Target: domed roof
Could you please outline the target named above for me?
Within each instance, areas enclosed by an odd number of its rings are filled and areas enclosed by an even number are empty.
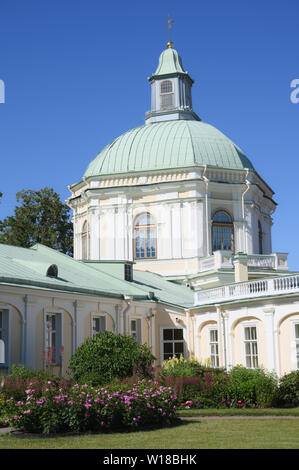
[[[159,63],[157,68],[154,74],[155,76],[160,75],[164,75],[177,73],[181,73],[185,74],[186,72],[184,71],[181,58],[176,50],[171,48],[168,48],[162,52],[159,58]]]
[[[135,128],[125,133],[106,146],[94,159],[89,165],[83,177],[163,170],[206,166],[228,169],[254,169],[252,164],[242,151],[228,138],[213,126],[201,121],[176,120],[155,123]]]

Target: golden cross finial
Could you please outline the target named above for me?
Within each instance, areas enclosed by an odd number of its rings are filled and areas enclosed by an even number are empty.
[[[167,44],[168,48],[172,48],[173,47],[173,43],[171,41],[170,36],[170,32],[171,26],[173,22],[173,20],[168,14],[168,21],[166,29],[167,27],[169,34],[169,42]]]

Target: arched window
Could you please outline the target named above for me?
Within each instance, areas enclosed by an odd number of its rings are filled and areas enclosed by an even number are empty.
[[[88,226],[87,221],[85,221],[82,228],[81,238],[82,246],[82,259],[88,259]]]
[[[258,234],[259,250],[259,254],[263,254],[263,236],[261,223],[262,222],[258,221]]]
[[[156,245],[156,225],[154,220],[149,213],[142,213],[136,218],[134,226],[134,255],[135,259],[156,258],[157,254]]]
[[[161,82],[160,89],[161,109],[166,109],[173,108],[174,106],[174,95],[173,82],[170,80],[165,80]]]
[[[234,242],[233,225],[232,220],[228,213],[224,211],[220,210],[215,213],[213,218],[212,227],[212,241],[213,251],[222,250],[227,250],[234,251]]]

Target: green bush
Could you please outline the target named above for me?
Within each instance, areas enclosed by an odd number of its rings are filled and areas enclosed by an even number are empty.
[[[295,407],[299,406],[299,370],[297,370],[285,375],[280,379],[277,394],[277,402],[278,406],[288,406]]]
[[[161,381],[168,386],[172,386],[180,399],[181,403],[185,403],[189,401],[198,406],[203,407],[252,407],[258,406],[265,407],[274,406],[277,392],[277,376],[262,369],[248,369],[242,366],[236,366],[229,372],[225,372],[223,369],[211,368],[201,365],[196,359],[185,360],[182,358],[173,358],[163,363],[161,371]]]
[[[234,403],[240,401],[245,402],[252,406],[271,407],[275,402],[276,398],[278,381],[275,375],[261,368],[251,369],[239,365],[232,368],[229,374],[229,379],[228,392],[225,398]]]
[[[123,378],[132,376],[134,372],[143,377],[151,377],[151,365],[155,358],[152,354],[150,349],[147,345],[138,343],[131,337],[106,331],[98,334],[88,339],[78,348],[76,352],[71,358],[69,365],[69,369],[71,378],[80,383],[88,382],[89,384],[98,385],[110,383],[115,378]]]

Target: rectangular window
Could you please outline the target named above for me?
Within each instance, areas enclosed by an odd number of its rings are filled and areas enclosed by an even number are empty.
[[[1,310],[0,313],[0,363],[6,365],[8,365],[8,357],[9,351],[8,347],[9,337],[9,311],[7,310]]]
[[[102,316],[95,316],[93,317],[92,326],[92,335],[95,335],[99,333],[102,333],[106,331],[106,318],[103,314]]]
[[[56,364],[56,365],[60,364],[61,360],[61,314],[52,313],[48,313],[46,316],[46,335],[45,342],[46,362],[48,365],[52,364]]]
[[[165,328],[163,331],[163,341],[162,339],[163,344],[162,348],[163,352],[163,360],[169,359],[175,356],[179,358],[181,355],[184,356],[184,348],[183,329],[169,329]]]
[[[141,319],[132,319],[130,322],[130,333],[132,337],[136,340],[136,342],[140,343],[142,342],[141,333]]]
[[[210,332],[210,355],[211,363],[212,367],[219,367],[219,353],[218,334],[218,330],[216,329],[211,329]]]
[[[3,364],[5,363],[5,344],[3,338],[3,313],[4,312],[0,311],[0,363]]]
[[[161,94],[161,109],[166,109],[173,108],[174,106],[174,95],[173,93],[170,93],[166,94]]]
[[[258,366],[258,352],[257,335],[257,331],[255,326],[251,326],[249,327],[245,327],[244,330],[245,355],[245,357],[246,367],[251,368],[257,368]]]
[[[296,359],[297,369],[299,369],[299,323],[297,324],[295,324],[295,334],[296,350]]]

